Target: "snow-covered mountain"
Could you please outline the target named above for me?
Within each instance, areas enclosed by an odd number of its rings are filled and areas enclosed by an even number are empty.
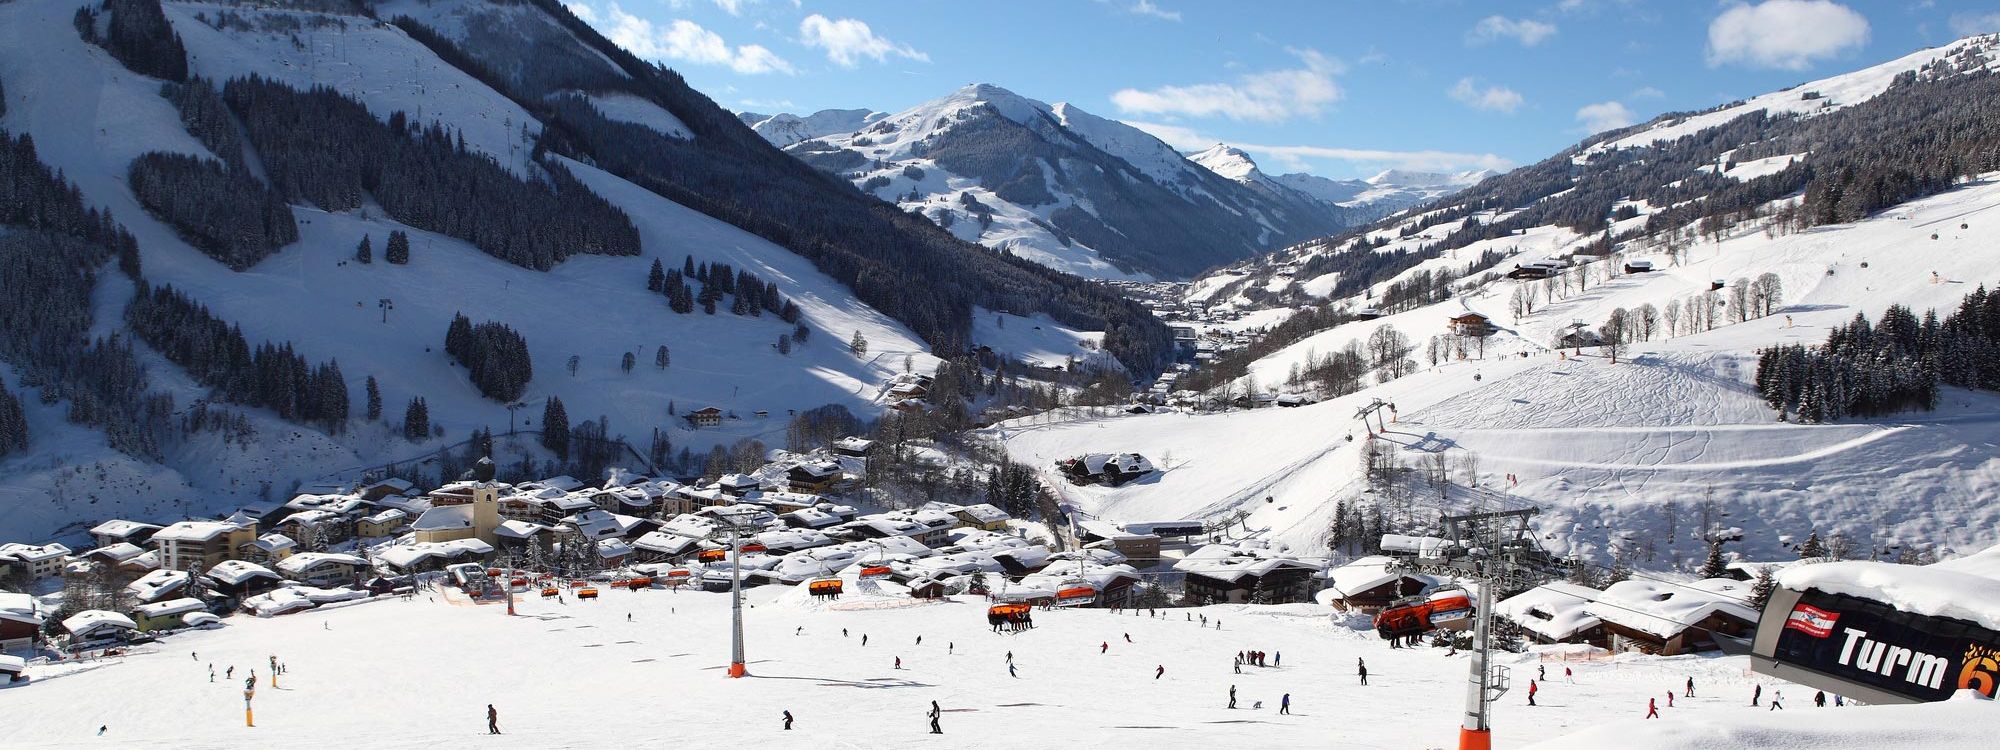
[[[1434,511],[1537,504],[1536,535],[1552,552],[1664,571],[1691,571],[1706,551],[1705,528],[1741,529],[1729,552],[1754,560],[1789,558],[1808,533],[1841,538],[1851,557],[1985,548],[1998,511],[1982,499],[2000,484],[2000,464],[1979,447],[2000,439],[2000,394],[1943,385],[1936,410],[1822,419],[1774,409],[1759,373],[1760,350],[1775,345],[1818,345],[1859,316],[1881,322],[1892,304],[1947,318],[1979,287],[1994,287],[2000,236],[2000,122],[1990,109],[2000,90],[2000,36],[1987,35],[1702,113],[1681,113],[1606,134],[1421,209],[1200,279],[1188,288],[1193,308],[1269,309],[1247,319],[1287,322],[1259,343],[1180,380],[1227,393],[1316,390],[1326,400],[1298,408],[1001,426],[1011,454],[1033,466],[1081,452],[1134,451],[1183,463],[1142,486],[1062,488],[1065,502],[1104,519],[1234,518],[1262,537],[1304,548],[1322,546],[1340,503],[1426,520]],[[1372,446],[1415,473],[1370,475],[1361,452]],[[1374,402],[1392,404],[1385,431],[1366,429],[1354,414]],[[1492,323],[1490,336],[1463,335],[1472,314]],[[1368,341],[1400,342],[1387,357],[1368,352]],[[1789,111],[1787,102],[1830,100],[1838,103]],[[1621,335],[1622,353],[1592,342]],[[1532,262],[1557,271],[1507,273]]]
[[[1433,173],[1389,169],[1367,179],[1338,180],[1305,173],[1293,173],[1273,176],[1263,172],[1247,152],[1222,142],[1187,157],[1192,161],[1228,179],[1269,190],[1291,190],[1317,200],[1352,210],[1356,216],[1372,219],[1451,195],[1496,174],[1492,169],[1455,173]]]
[[[0,240],[43,243],[0,247],[10,262],[50,243],[131,241],[120,263],[103,263],[57,317],[79,326],[73,337],[41,342],[30,325],[0,349],[0,387],[25,406],[28,446],[0,457],[0,540],[31,539],[117,515],[158,521],[286,495],[302,482],[355,480],[362,470],[395,465],[437,481],[440,454],[482,429],[538,428],[544,400],[559,398],[579,428],[592,421],[633,448],[673,471],[682,454],[753,440],[783,444],[788,414],[834,404],[865,418],[883,412],[882,384],[905,367],[931,369],[933,343],[967,341],[978,304],[1075,326],[1114,319],[1127,332],[1104,338],[1104,351],[1166,346],[1166,329],[1114,293],[986,252],[834,184],[782,154],[686,84],[617,48],[552,1],[399,0],[326,10],[139,0],[96,10],[95,26],[76,0],[23,0],[0,5],[0,125],[14,175],[44,174],[17,195],[89,218],[49,224],[50,211],[0,206]],[[456,316],[504,325],[526,343],[513,395],[488,397],[458,359],[444,352]],[[264,341],[316,368],[308,386],[237,370]],[[197,324],[192,309],[130,314],[142,291],[172,287],[217,325]],[[82,270],[14,266],[0,276],[10,297]],[[729,413],[721,426],[693,430],[679,415],[709,405]],[[551,460],[532,435],[501,441],[510,456]],[[105,13],[128,13],[119,39],[102,39]],[[591,222],[546,212],[563,203],[591,210]],[[424,158],[387,159],[355,149],[422,151]],[[242,254],[224,254],[247,236],[271,240]],[[428,425],[405,432],[405,416],[426,412]],[[525,209],[548,220],[538,225],[512,224]],[[905,286],[859,283],[861,278],[896,278]],[[271,208],[239,222],[242,205]],[[235,340],[243,362],[224,361]],[[770,216],[811,216],[784,225]]]
[[[1181,277],[1347,225],[1348,211],[1289,189],[1261,189],[1218,177],[1145,132],[1065,103],[1046,104],[989,84],[974,84],[910,109],[787,144],[786,151],[820,169],[848,179],[865,191],[927,217],[960,237],[1081,276],[1117,279]],[[803,121],[787,114],[760,119],[756,127],[775,143],[811,130],[766,125]]]
[[[857,131],[888,115],[883,113],[865,109],[827,109],[802,117],[784,113],[769,115],[751,112],[738,112],[738,118],[766,140],[778,147],[782,148],[801,141],[836,133]]]

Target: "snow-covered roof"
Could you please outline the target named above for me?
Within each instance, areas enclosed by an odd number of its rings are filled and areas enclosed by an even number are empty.
[[[41,610],[34,597],[28,594],[11,592],[0,592],[0,617],[8,617],[17,621],[29,622],[39,625],[41,621]]]
[[[451,505],[434,507],[424,512],[412,525],[412,531],[437,531],[468,528],[473,526],[474,505]]]
[[[1130,532],[1113,523],[1099,519],[1083,519],[1076,522],[1077,528],[1085,534],[1109,540],[1135,540],[1157,535],[1136,533]]]
[[[874,447],[875,441],[855,436],[848,436],[834,442],[834,446],[838,449],[859,452],[864,452]]]
[[[19,674],[25,670],[26,663],[23,658],[4,654],[0,654],[0,672]]]
[[[145,550],[129,542],[120,542],[115,544],[103,546],[90,551],[90,555],[109,559],[118,563],[122,563],[144,555]]]
[[[434,557],[450,558],[466,555],[486,555],[493,551],[493,546],[476,538],[470,538],[441,542],[396,544],[384,547],[376,551],[375,558],[382,563],[405,570]]]
[[[369,564],[366,559],[355,555],[342,553],[304,552],[292,555],[275,563],[278,570],[294,575],[303,574],[316,567],[329,564],[338,565],[342,564],[357,567],[365,567]]]
[[[386,508],[364,518],[364,521],[377,524],[392,524],[399,523],[407,519],[409,515],[406,511],[396,508]]]
[[[816,507],[811,508],[804,508],[784,514],[786,517],[795,519],[802,525],[809,528],[821,528],[841,523],[841,518]]]
[[[144,617],[155,618],[203,610],[207,607],[201,600],[193,598],[181,598],[154,603],[138,605],[133,608],[134,613]]]
[[[286,503],[286,507],[299,511],[312,510],[326,510],[341,513],[351,512],[363,505],[364,501],[358,495],[350,494],[302,494],[296,496]]]
[[[242,607],[259,617],[269,617],[316,607],[316,603],[301,590],[293,588],[279,588],[245,599],[242,603]]]
[[[632,552],[633,548],[622,539],[614,538],[600,539],[596,544],[597,552],[601,558],[609,559],[627,556]]]
[[[837,543],[834,539],[820,531],[812,529],[785,528],[761,532],[751,537],[752,541],[763,544],[769,549],[775,551],[793,551],[828,546]]]
[[[278,533],[269,533],[260,536],[253,542],[254,546],[268,553],[291,548],[296,546],[296,542],[288,536]]]
[[[74,636],[89,637],[113,630],[133,630],[137,627],[135,622],[125,615],[119,613],[102,610],[84,610],[62,621],[63,628]]]
[[[210,568],[203,575],[220,583],[230,585],[240,585],[256,577],[263,577],[275,579],[280,577],[273,571],[259,564],[240,560],[225,560]]]
[[[643,520],[637,517],[613,513],[596,508],[570,516],[564,520],[573,525],[588,538],[595,539],[622,537],[631,533]]]
[[[149,602],[163,599],[167,595],[187,585],[189,576],[186,572],[167,570],[153,570],[129,583],[126,587],[138,600]]]
[[[560,475],[522,484],[521,489],[540,489],[545,488],[554,489],[565,493],[584,487],[583,482],[567,475]]]
[[[541,524],[511,519],[500,522],[495,531],[495,535],[502,537],[520,539],[532,538],[547,531],[548,527]]]
[[[1412,536],[1397,534],[1384,534],[1379,545],[1383,552],[1405,553],[1422,557],[1437,556],[1442,549],[1449,544],[1446,540],[1437,537],[1421,536]]]
[[[1234,582],[1248,576],[1262,577],[1282,568],[1290,568],[1317,571],[1321,569],[1319,564],[1301,560],[1279,547],[1267,546],[1252,539],[1236,543],[1205,545],[1175,563],[1174,569],[1184,573],[1198,574],[1209,578]]]
[[[1601,620],[1662,638],[1669,638],[1713,614],[1722,614],[1755,623],[1759,614],[1749,606],[1750,586],[1747,582],[1719,578],[1683,583],[1670,583],[1656,580],[1633,578],[1610,585],[1598,595],[1597,601],[1586,606],[1586,612]]]
[[[1058,591],[1066,584],[1080,579],[1103,591],[1121,583],[1135,583],[1140,579],[1137,570],[1128,565],[1118,564],[1113,565],[1087,564],[1074,560],[1056,560],[1039,572],[1025,576],[1019,582],[1020,586],[1053,594]]]
[[[238,530],[240,526],[233,523],[209,521],[180,521],[164,528],[151,537],[153,541],[205,542]]]
[[[957,512],[962,513],[980,523],[989,523],[1009,520],[1013,517],[1005,511],[986,502],[964,506]]]
[[[126,538],[136,533],[147,530],[158,530],[163,527],[157,525],[121,519],[114,519],[102,523],[89,530],[92,535]]]
[[[1435,577],[1422,574],[1396,572],[1394,568],[1396,561],[1388,556],[1375,555],[1363,557],[1327,571],[1326,579],[1336,598],[1362,593],[1404,577],[1423,582],[1425,586],[1434,585],[1442,580]],[[1411,594],[1420,593],[1413,590],[1404,593]]]
[[[19,543],[8,543],[0,544],[0,559],[13,559],[25,562],[35,562],[59,558],[70,554],[70,549],[63,544],[51,542],[46,544],[34,545]]]
[[[1777,585],[1797,592],[1811,589],[1881,601],[1902,610],[1918,614],[1959,619],[2000,631],[2000,544],[1972,555],[1924,566],[1867,561],[1847,561],[1792,565],[1777,573]]]
[[[1494,604],[1496,613],[1549,640],[1561,640],[1602,624],[1600,619],[1586,611],[1586,605],[1594,601],[1601,592],[1588,587],[1564,582],[1555,582],[1541,585]]]
[[[659,528],[640,536],[632,544],[633,548],[668,555],[677,555],[688,551],[701,541],[702,537],[679,534]]]
[[[760,481],[753,475],[732,473],[723,475],[717,479],[716,486],[726,488],[747,488],[754,489],[760,485]]]

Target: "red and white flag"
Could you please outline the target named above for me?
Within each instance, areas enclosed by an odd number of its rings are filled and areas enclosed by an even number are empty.
[[[1824,638],[1829,636],[1840,614],[1803,604],[1797,604],[1788,616],[1785,628],[1800,631],[1817,638]]]

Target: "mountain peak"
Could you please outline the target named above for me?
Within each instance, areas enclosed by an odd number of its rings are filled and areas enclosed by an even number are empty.
[[[1223,143],[1217,143],[1207,149],[1188,157],[1192,161],[1223,177],[1240,182],[1247,182],[1259,180],[1264,175],[1248,153],[1236,147]]]

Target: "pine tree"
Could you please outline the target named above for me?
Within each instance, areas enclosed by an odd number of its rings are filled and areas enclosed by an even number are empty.
[[[651,266],[648,277],[647,286],[648,290],[656,293],[664,291],[666,278],[663,266],[659,259],[655,258]]]
[[[542,420],[541,444],[561,459],[566,461],[569,455],[570,433],[570,423],[563,405],[559,398],[551,396],[546,400]]]
[[[1707,556],[1698,573],[1701,578],[1708,579],[1724,577],[1728,571],[1722,553],[1722,542],[1711,539],[1708,546]]]
[[[25,415],[18,399],[0,385],[0,458],[26,448],[29,440]]]
[[[623,353],[621,360],[621,367],[622,371],[628,374],[634,369],[636,362],[636,358],[633,352],[627,351]]]
[[[777,337],[776,346],[780,354],[786,356],[790,356],[792,349],[792,345],[791,338],[787,335],[782,334]]]
[[[657,369],[665,370],[669,365],[669,353],[668,349],[665,345],[661,345],[656,349],[655,362]]]
[[[410,259],[410,241],[408,235],[400,230],[393,230],[389,235],[385,255],[385,259],[388,263],[401,265],[408,264]]]
[[[355,260],[360,263],[365,264],[372,264],[372,240],[370,236],[365,234],[357,247],[355,255]]]
[[[365,380],[366,402],[366,419],[372,422],[380,419],[382,408],[382,400],[376,379],[371,375]]]
[[[1775,590],[1776,586],[1771,566],[1766,565],[1761,567],[1753,583],[1751,590],[1751,606],[1761,611],[1768,601]]]
[[[404,432],[406,439],[412,442],[421,442],[430,436],[431,427],[426,404],[422,397],[413,397],[407,406],[404,424]]]
[[[852,338],[850,339],[849,346],[851,354],[857,357],[864,356],[868,349],[868,342],[860,331],[856,330]]]
[[[1829,555],[1826,548],[1815,528],[1798,550],[1801,559],[1823,558]]]

